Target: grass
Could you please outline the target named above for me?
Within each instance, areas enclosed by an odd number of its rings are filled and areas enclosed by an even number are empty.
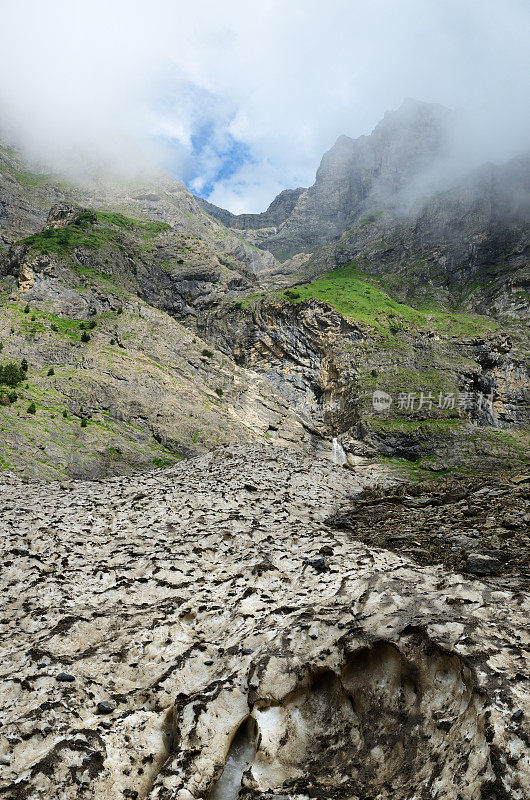
[[[22,240],[23,244],[40,253],[49,255],[54,254],[65,257],[77,248],[92,249],[100,249],[106,246],[117,246],[119,242],[116,237],[116,232],[110,229],[102,228],[89,229],[85,226],[72,224],[57,229],[53,228],[47,228]]]
[[[417,482],[423,480],[431,480],[436,477],[449,474],[474,475],[478,470],[471,465],[466,466],[462,465],[437,469],[429,466],[430,458],[421,458],[414,461],[410,461],[406,459],[394,457],[380,457],[379,461],[410,481]]]
[[[53,178],[52,174],[40,173],[36,173],[28,171],[19,170],[2,160],[0,167],[1,170],[10,174],[23,186],[29,188],[33,188],[43,184],[49,183]],[[0,147],[0,151],[11,158],[16,157],[16,153],[8,148]]]
[[[120,231],[126,230],[139,235],[145,240],[157,235],[171,228],[169,224],[161,222],[146,222],[129,218],[121,214],[113,212],[99,212],[81,211],[73,222],[60,228],[47,228],[22,240],[23,244],[40,253],[49,255],[55,254],[65,258],[77,248],[92,249],[98,250],[107,247],[123,247],[120,235]]]
[[[312,299],[329,303],[344,317],[372,327],[387,335],[393,335],[407,331],[411,332],[421,329],[431,329],[449,336],[477,335],[486,331],[495,331],[499,326],[494,320],[478,315],[454,313],[433,309],[424,310],[415,308],[392,299],[384,290],[379,287],[374,279],[362,272],[353,261],[347,264],[324,274],[311,282],[298,284],[287,290],[272,292],[269,297],[284,300],[296,304]],[[243,301],[244,306],[250,304],[261,296],[254,296]]]
[[[97,212],[96,216],[99,222],[109,225],[112,225],[127,230],[138,232],[146,236],[154,236],[171,229],[171,225],[167,223],[155,221],[148,221],[146,222],[127,217],[117,212]]]
[[[384,211],[378,209],[363,215],[357,222],[358,227],[363,227],[376,221],[382,217]]]
[[[44,174],[20,171],[13,169],[12,173],[19,183],[27,187],[34,187],[51,182],[52,176],[48,174]]]
[[[174,465],[177,461],[182,460],[182,457],[175,454],[174,456],[172,453],[171,458],[166,458],[156,457],[152,459],[153,465],[159,468],[167,467]]]
[[[528,440],[528,433],[523,430],[519,430],[511,431],[510,433],[496,429],[491,430],[484,430],[482,433],[483,437],[492,443],[497,445],[504,444],[512,448],[522,455],[527,454],[529,441]]]
[[[414,403],[414,410],[418,410],[421,391],[424,395],[422,406],[426,407],[431,400],[433,409],[440,405],[440,392],[443,400],[446,394],[453,393],[456,406],[458,409],[458,380],[455,373],[459,365],[453,359],[449,365],[433,363],[431,367],[427,368],[421,363],[412,362],[409,366],[403,363],[408,354],[404,350],[402,359],[393,359],[392,363],[387,364],[383,370],[367,372],[358,375],[353,383],[353,387],[371,397],[371,393],[377,389],[382,390],[392,395],[393,399],[393,409],[399,404],[399,393],[411,394],[415,396]]]
[[[32,315],[36,318],[33,320],[21,310],[19,303],[7,302],[5,307],[18,317],[18,324],[21,331],[32,335],[36,333],[43,333],[49,330],[62,337],[67,337],[74,341],[80,341],[82,320],[78,320],[60,317],[50,312],[43,311],[38,309],[32,309]]]
[[[421,419],[413,420],[405,418],[376,419],[372,417],[369,421],[370,428],[376,432],[381,433],[416,433],[427,436],[436,435],[443,435],[456,430],[466,424],[467,420],[453,417],[442,419]]]
[[[331,304],[342,316],[380,328],[389,328],[393,324],[397,329],[405,324],[411,325],[425,325],[425,315],[411,307],[391,299],[389,295],[368,281],[365,275],[358,270],[356,266],[346,265],[324,274],[310,283],[298,285],[283,293],[282,298],[296,304],[311,299],[317,299]]]

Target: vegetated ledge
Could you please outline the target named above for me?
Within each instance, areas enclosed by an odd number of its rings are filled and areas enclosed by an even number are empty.
[[[204,330],[227,354],[231,352],[239,363],[262,372],[296,402],[318,416],[340,440],[348,455],[356,456],[405,458],[414,463],[439,451],[433,470],[473,469],[483,462],[491,466],[509,460],[522,465],[528,449],[528,404],[524,402],[524,393],[530,391],[530,376],[526,365],[524,331],[506,332],[499,322],[486,317],[436,310],[422,311],[397,303],[371,283],[366,283],[354,267],[330,272],[331,279],[319,280],[286,290],[260,293],[227,304],[204,319]],[[389,408],[385,411],[372,407],[375,392],[388,393]],[[415,398],[414,409],[407,408],[407,397]],[[426,402],[418,409],[419,397]]]
[[[378,286],[376,279],[360,270],[354,261],[324,274],[309,282],[296,284],[285,290],[278,290],[252,295],[239,302],[243,308],[253,305],[261,299],[283,300],[295,305],[311,299],[328,303],[345,318],[368,326],[386,337],[405,332],[431,329],[435,334],[447,337],[473,336],[491,334],[499,330],[499,322],[482,315],[448,311],[440,308],[418,309],[392,299],[389,294]]]
[[[64,257],[77,248],[100,249],[104,247],[123,247],[121,232],[126,231],[140,238],[145,241],[172,228],[169,224],[161,222],[147,222],[126,217],[121,214],[113,212],[93,212],[89,210],[79,210],[70,223],[57,227],[49,225],[42,230],[19,241],[32,250],[47,255],[53,254]]]

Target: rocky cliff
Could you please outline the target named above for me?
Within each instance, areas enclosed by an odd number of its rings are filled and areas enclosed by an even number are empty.
[[[385,308],[385,297],[353,273],[350,279],[361,296],[367,294],[372,304],[372,319],[363,318],[363,309],[346,307],[341,315],[332,304],[310,296],[331,298],[329,290],[317,291],[324,282],[305,285],[306,300],[290,290],[259,296],[247,303],[224,304],[195,320],[202,335],[241,365],[264,375],[296,411],[309,417],[331,436],[339,436],[352,466],[358,456],[382,455],[417,462],[414,466],[436,471],[480,462],[482,467],[510,458],[514,464],[527,454],[530,419],[530,374],[527,355],[530,345],[527,331],[517,325],[501,327],[488,318],[451,314],[421,314],[403,305]],[[347,287],[338,286],[338,295],[344,303]],[[381,407],[377,403],[378,396],[386,399]],[[343,281],[350,283],[347,271]]]
[[[338,434],[352,464],[360,457],[379,455],[421,462],[421,467],[437,470],[524,456],[529,422],[528,333],[518,324],[450,312],[422,312],[392,300],[356,268],[346,267],[296,289],[264,293],[258,277],[240,264],[227,265],[203,240],[179,232],[166,223],[141,221],[113,212],[97,212],[64,203],[52,207],[45,229],[10,246],[0,258],[4,297],[2,309],[3,360],[25,359],[32,367],[18,386],[14,403],[6,388],[3,464],[33,475],[91,476],[170,461],[224,441],[244,441],[258,437],[320,452]],[[391,399],[384,410],[374,405],[378,391]],[[79,427],[81,439],[72,438]]]
[[[239,367],[177,321],[235,293],[235,287],[255,286],[255,278],[247,268],[226,265],[201,239],[180,233],[166,223],[135,220],[113,212],[99,213],[64,203],[52,207],[45,229],[8,248],[0,257],[1,295],[0,321],[1,363],[27,363],[29,367],[14,392],[2,391],[2,468],[17,469],[27,476],[55,477],[60,476],[91,477],[166,464],[227,441],[249,441],[266,438],[273,427],[277,441],[303,447],[319,447],[320,438],[310,418],[299,416],[265,378]]]
[[[420,306],[435,304],[478,311],[486,314],[497,313],[519,319],[530,315],[529,225],[530,215],[530,158],[518,158],[502,166],[487,165],[475,171],[450,190],[436,195],[416,208],[413,217],[397,220],[387,213],[369,215],[361,220],[336,243],[322,249],[303,264],[304,277],[354,261],[364,270],[380,277],[394,295]],[[281,272],[290,271],[286,264]]]
[[[434,302],[488,313],[491,309],[517,317],[529,314],[530,182],[530,160],[526,154],[504,165],[487,164],[468,174],[457,173],[451,157],[450,130],[455,115],[439,106],[407,101],[396,112],[389,112],[371,134],[354,140],[343,135],[321,161],[313,187],[291,195],[288,203],[278,197],[264,215],[229,215],[209,206],[208,212],[233,228],[243,229],[247,238],[286,262],[272,268],[272,283],[294,284],[354,260],[367,271],[385,277],[389,290],[412,304]],[[283,209],[283,220],[277,217]]]
[[[313,186],[304,190],[296,189],[291,195],[280,194],[263,215],[230,215],[208,204],[207,210],[228,226],[247,229],[249,238],[283,259],[302,251],[310,251],[337,238],[368,210],[388,208],[402,212],[403,207],[411,202],[407,193],[421,176],[448,152],[447,127],[451,113],[441,106],[414,101],[409,99],[396,111],[388,112],[370,135],[352,139],[343,135],[323,157]],[[260,233],[259,228],[272,228],[272,230]]]

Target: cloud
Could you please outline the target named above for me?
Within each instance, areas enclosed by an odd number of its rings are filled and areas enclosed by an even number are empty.
[[[159,161],[196,191],[234,211],[262,211],[280,189],[311,184],[321,156],[342,132],[353,137],[370,132],[387,108],[396,108],[406,95],[463,109],[458,140],[462,160],[471,165],[481,159],[502,160],[529,148],[530,110],[530,7],[526,0],[373,0],[369,3],[351,0],[263,0],[259,3],[155,0],[148,4],[137,0],[94,0],[89,4],[60,0],[0,0],[2,27],[0,35],[0,127],[33,158],[58,168],[76,170],[89,166],[132,174]]]

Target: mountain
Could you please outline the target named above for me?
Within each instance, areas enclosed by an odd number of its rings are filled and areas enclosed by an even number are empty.
[[[105,176],[96,176],[90,181],[80,184],[62,176],[32,171],[21,155],[9,148],[0,147],[0,243],[7,245],[42,228],[53,205],[64,202],[106,211],[115,211],[134,218],[144,218],[168,224],[173,229],[201,243],[202,248],[207,248],[211,257],[223,259],[231,265],[246,274],[257,274],[271,268],[276,261],[270,254],[249,245],[240,234],[234,234],[202,211],[196,199],[182,183],[161,170],[154,171],[150,176],[127,181]]]
[[[201,198],[196,198],[199,205],[209,214],[218,219],[226,226],[237,230],[265,228],[271,228],[279,226],[287,219],[294,210],[300,197],[306,190],[302,188],[296,189],[287,189],[281,192],[271,203],[266,211],[258,214],[241,214],[237,215],[216,206]]]
[[[275,262],[273,256],[250,246],[204,214],[183,185],[164,177],[148,186],[101,184],[94,188],[63,184],[57,177],[30,172],[19,156],[3,152],[0,160],[2,192],[1,236],[6,244],[0,256],[0,367],[28,363],[28,369],[12,388],[0,379],[0,438],[2,467],[32,477],[91,477],[128,472],[171,463],[224,442],[265,440],[273,428],[275,441],[303,448],[318,446],[320,437],[309,419],[301,419],[264,377],[240,368],[179,322],[217,303],[220,298],[259,288],[257,275]],[[73,200],[90,200],[90,210]],[[123,212],[136,213],[141,218],[126,216]]]
[[[14,387],[1,382],[3,467],[36,477],[90,477],[136,470],[195,455],[224,442],[268,441],[307,452],[332,454],[331,438],[339,437],[351,468],[368,458],[394,459],[394,466],[420,474],[526,460],[530,419],[530,390],[528,308],[528,159],[521,158],[502,166],[487,165],[470,173],[446,191],[412,201],[413,189],[446,156],[449,113],[441,107],[411,102],[386,116],[371,136],[353,140],[343,136],[323,160],[314,187],[283,192],[264,214],[214,217],[178,182],[161,172],[134,184],[106,179],[79,186],[29,168],[13,150],[0,152],[1,236],[5,246],[0,256],[0,367],[8,372],[25,360],[30,366]],[[301,229],[311,248],[282,262],[256,244],[257,230],[243,227],[260,223],[259,236],[283,236],[295,250]],[[386,397],[380,408],[374,398]]]
[[[423,303],[432,301],[485,313],[507,313],[516,318],[529,315],[530,191],[530,156],[522,156],[502,165],[486,164],[457,178],[451,158],[450,132],[456,115],[441,106],[408,100],[396,111],[388,112],[370,135],[352,139],[342,135],[322,160],[313,187],[293,190],[287,203],[280,194],[264,214],[234,216],[201,202],[203,207],[233,229],[243,230],[247,239],[277,255],[284,263],[272,269],[272,285],[292,285],[354,260],[365,271],[382,279],[388,289],[406,302]]]
[[[360,268],[381,279],[392,293],[407,302],[428,304],[434,302],[487,314],[496,313],[509,315],[516,319],[530,318],[530,157],[522,157],[500,166],[488,164],[473,171],[448,190],[434,195],[418,204],[410,215],[398,219],[386,210],[365,215],[337,241],[318,251],[305,261],[302,268],[304,278],[354,261]],[[297,266],[286,264],[280,269],[284,274],[293,273],[290,282],[298,281]]]
[[[284,259],[302,251],[310,251],[335,239],[348,229],[367,211],[384,207],[402,209],[405,191],[421,176],[448,153],[448,128],[453,113],[439,105],[422,103],[409,99],[396,111],[388,112],[370,135],[352,139],[343,135],[323,157],[314,184],[310,188],[293,190],[287,196],[284,191],[274,200],[265,214],[228,216],[227,212],[202,203],[208,212],[231,227],[245,230],[249,240],[271,251],[276,257]],[[270,227],[274,230],[262,231],[258,229]]]
[[[82,186],[34,170],[12,151],[0,152],[0,528],[3,546],[0,796],[6,800],[143,798],[150,800],[313,798],[407,800],[414,796],[477,800],[526,800],[530,759],[528,613],[525,593],[529,581],[530,329],[528,322],[528,161],[522,158],[503,166],[486,165],[455,182],[446,192],[422,197],[411,191],[444,153],[444,109],[408,103],[362,140],[341,139],[323,161],[314,188],[283,193],[263,215],[213,218],[183,185],[161,172],[134,184],[104,178]],[[278,255],[295,253],[282,262],[256,245],[262,237]]]

